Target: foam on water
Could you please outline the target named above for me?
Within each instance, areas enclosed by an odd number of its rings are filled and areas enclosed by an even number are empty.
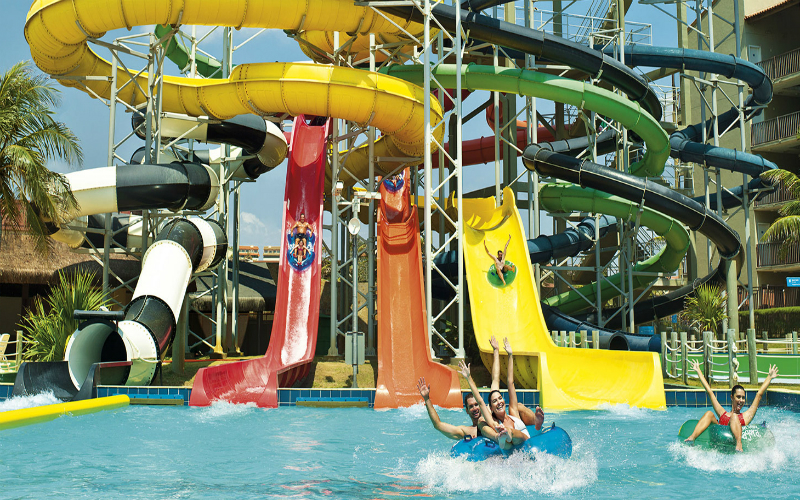
[[[633,419],[644,419],[648,418],[653,414],[653,410],[628,405],[623,403],[619,404],[601,403],[596,409],[601,410],[608,411],[611,415]]]
[[[396,411],[401,419],[411,419],[415,420],[420,419],[429,419],[427,410],[424,404],[421,401],[420,403],[407,407],[400,408],[393,411]],[[450,412],[464,412],[464,409],[448,409],[435,406],[436,411],[442,416],[443,413],[447,414],[445,420],[454,424],[455,426],[461,424],[455,420],[458,418],[454,415],[451,415]],[[468,417],[462,425],[468,425],[469,423]],[[463,415],[466,419],[466,414]]]
[[[210,406],[198,408],[193,414],[194,418],[201,422],[212,421],[216,421],[222,418],[228,418],[246,415],[254,411],[257,407],[256,403],[236,404],[225,401],[214,401]]]
[[[48,391],[32,396],[12,397],[0,403],[0,412],[29,408],[61,403],[62,401],[55,397],[51,391]]]
[[[469,462],[464,457],[454,458],[446,452],[431,453],[417,464],[415,470],[418,479],[436,494],[444,493],[449,494],[462,492],[479,493],[499,492],[505,495],[513,496],[533,493],[560,494],[587,487],[597,480],[598,470],[597,461],[593,455],[585,453],[578,447],[569,460],[542,453],[515,453],[507,458],[493,457],[481,462]]]

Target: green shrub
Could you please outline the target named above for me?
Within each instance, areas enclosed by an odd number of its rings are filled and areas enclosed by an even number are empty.
[[[726,309],[726,293],[719,287],[715,285],[703,284],[693,294],[686,298],[684,310],[678,315],[681,319],[688,323],[690,327],[697,328],[699,332],[708,331],[718,334],[723,321],[727,316]]]
[[[73,319],[73,310],[98,310],[109,303],[101,291],[93,285],[94,273],[79,272],[69,275],[59,272],[59,282],[51,287],[49,295],[43,299],[37,297],[32,308],[26,311],[19,326],[24,330],[27,345],[22,355],[23,359],[31,361],[59,361],[64,359],[66,344],[69,337],[78,327],[79,321]]]
[[[794,330],[800,330],[800,307],[782,307],[784,308],[758,309],[754,310],[755,322],[755,331],[759,337],[763,331],[767,331],[771,337],[782,337],[786,334]],[[739,312],[739,319],[740,329],[743,333],[747,330],[749,323],[749,314],[747,310]]]

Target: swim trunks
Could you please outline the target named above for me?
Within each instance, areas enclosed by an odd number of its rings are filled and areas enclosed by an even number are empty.
[[[729,425],[730,421],[730,414],[726,411],[719,419],[719,424],[725,426]],[[742,427],[746,426],[745,420],[743,414],[739,413],[740,414],[737,414]]]

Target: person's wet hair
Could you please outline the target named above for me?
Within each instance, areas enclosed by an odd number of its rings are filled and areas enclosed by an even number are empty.
[[[494,411],[491,407],[491,403],[492,397],[494,393],[498,393],[502,399],[502,397],[503,397],[501,392],[498,390],[492,390],[489,395],[488,398],[489,406],[490,410],[494,416]]]
[[[736,392],[736,391],[740,389],[745,392],[745,396],[746,394],[746,392],[743,386],[742,386],[738,384],[736,385],[734,385],[731,390],[731,395],[733,396]]]
[[[467,401],[470,399],[475,399],[474,395],[470,393],[466,393],[463,398],[464,408],[467,409],[468,409],[468,405]]]

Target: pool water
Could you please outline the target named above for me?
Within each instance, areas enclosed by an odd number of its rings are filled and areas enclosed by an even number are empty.
[[[214,499],[335,498],[362,499],[412,497],[457,499],[474,493],[477,498],[692,498],[705,497],[800,498],[800,414],[767,406],[758,410],[757,421],[766,420],[776,437],[776,448],[759,453],[733,456],[687,446],[677,442],[678,428],[685,420],[701,416],[704,409],[674,408],[662,412],[623,407],[546,415],[572,435],[574,450],[571,459],[522,455],[476,463],[448,457],[451,442],[433,429],[422,405],[399,410],[285,408],[270,410],[225,404],[204,408],[135,406],[3,431],[0,435],[0,498],[61,498]],[[0,411],[57,402],[50,395],[0,402]],[[467,423],[464,411],[440,410],[441,419],[453,423]]]

